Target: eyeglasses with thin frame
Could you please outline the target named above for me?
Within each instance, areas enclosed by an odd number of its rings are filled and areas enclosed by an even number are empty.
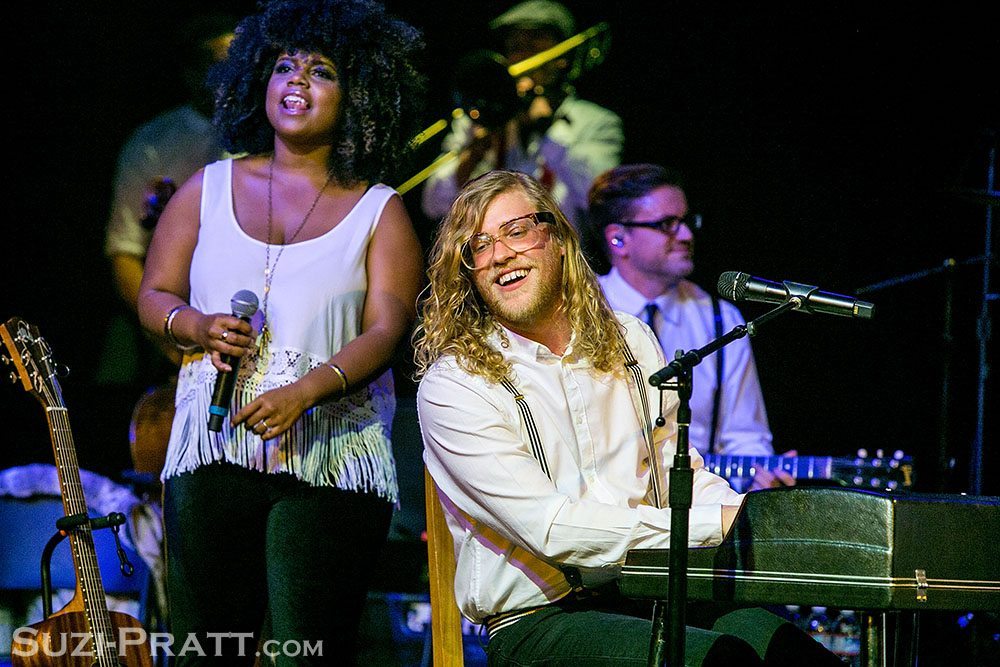
[[[683,224],[693,231],[699,231],[702,227],[702,216],[699,214],[689,214],[683,217],[677,216],[668,216],[656,221],[640,222],[618,222],[618,224],[624,227],[634,227],[654,229],[671,236],[675,235],[679,230],[681,224]]]
[[[552,212],[538,211],[500,223],[496,236],[485,233],[479,233],[472,236],[462,245],[461,256],[463,265],[470,270],[482,268],[492,259],[496,241],[502,242],[513,252],[523,252],[537,246],[542,239],[540,226],[544,224],[555,224],[556,218]]]

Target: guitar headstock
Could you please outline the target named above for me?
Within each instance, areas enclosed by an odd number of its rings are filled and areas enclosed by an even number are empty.
[[[0,337],[9,356],[0,355],[0,362],[8,365],[13,364],[14,370],[9,374],[13,382],[20,382],[25,390],[35,396],[45,408],[56,407],[65,407],[60,386],[57,377],[64,368],[55,362],[49,345],[40,335],[36,326],[31,325],[16,317],[12,317],[5,323],[0,326]]]
[[[915,480],[915,474],[912,458],[899,449],[888,456],[882,449],[875,450],[873,457],[865,448],[858,450],[855,459],[839,459],[834,462],[837,471],[836,476],[856,487],[884,491],[906,490],[912,488]]]

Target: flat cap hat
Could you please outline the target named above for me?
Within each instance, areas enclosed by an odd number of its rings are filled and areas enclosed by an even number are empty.
[[[553,28],[565,39],[573,35],[575,31],[575,20],[567,8],[561,4],[552,0],[527,0],[516,5],[490,22],[489,27],[495,30],[513,28],[535,29],[540,28]]]

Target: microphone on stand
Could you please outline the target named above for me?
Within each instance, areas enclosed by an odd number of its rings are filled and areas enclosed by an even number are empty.
[[[234,357],[230,355],[222,355],[222,361],[231,366],[232,370],[228,372],[218,371],[217,378],[209,409],[208,431],[221,432],[224,420],[228,415],[234,389],[240,361],[240,357]],[[232,315],[245,321],[249,322],[258,309],[258,297],[250,290],[240,290],[232,296],[231,303]]]
[[[743,272],[729,271],[721,274],[717,287],[719,294],[724,298],[735,301],[743,300],[781,304],[794,299],[800,303],[795,309],[810,313],[820,313],[865,319],[872,319],[874,304],[850,296],[821,291],[817,287],[788,281],[779,283],[751,276]]]

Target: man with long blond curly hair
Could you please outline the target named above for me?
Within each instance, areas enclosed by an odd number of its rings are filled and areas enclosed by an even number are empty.
[[[414,339],[417,374],[421,379],[416,397],[426,465],[439,491],[457,553],[455,594],[463,615],[487,628],[489,664],[600,664],[645,663],[652,625],[635,604],[618,597],[613,582],[630,548],[669,548],[670,517],[666,471],[675,448],[677,395],[650,386],[644,379],[664,365],[663,352],[649,328],[632,315],[611,311],[581,251],[577,234],[543,186],[525,173],[494,170],[466,184],[444,219],[430,256],[429,281]],[[807,655],[816,642],[777,617],[761,610],[745,610],[724,616],[712,631],[689,627],[685,641],[691,664],[761,664],[776,628],[794,636]],[[732,524],[742,498],[723,479],[703,469],[701,456],[691,450],[694,479],[689,538],[692,545],[717,544]],[[652,428],[657,413],[665,418],[665,426]]]

